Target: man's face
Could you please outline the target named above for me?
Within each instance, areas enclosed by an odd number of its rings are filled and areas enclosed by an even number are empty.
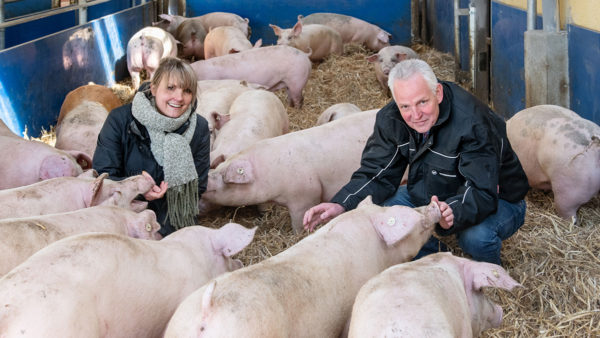
[[[395,101],[403,118],[408,126],[420,133],[424,133],[430,130],[437,120],[439,115],[439,105],[443,98],[443,90],[441,84],[437,84],[435,93],[433,93],[421,74],[415,74],[404,80],[395,80],[393,86],[393,90]]]

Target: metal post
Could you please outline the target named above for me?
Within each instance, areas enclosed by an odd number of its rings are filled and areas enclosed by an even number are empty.
[[[527,11],[527,30],[535,30],[536,28],[537,5],[537,0],[528,0]]]
[[[0,50],[3,50],[5,47],[5,28],[3,27],[1,28],[0,29]],[[0,0],[0,24],[4,22],[5,17],[4,16],[4,0]]]
[[[87,23],[87,7],[83,6],[84,7],[80,7],[78,11],[79,13],[79,25],[81,25]],[[78,5],[81,5],[85,3],[87,1],[85,0],[78,0]]]
[[[560,30],[559,27],[560,26],[559,22],[557,6],[557,0],[543,0],[542,4],[543,26],[543,30],[549,32],[557,32]]]

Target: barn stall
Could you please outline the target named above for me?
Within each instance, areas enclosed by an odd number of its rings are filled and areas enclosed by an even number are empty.
[[[250,19],[253,42],[260,38],[268,45],[276,42],[268,23],[291,28],[297,15],[328,11],[352,15],[376,24],[393,34],[392,43],[410,46],[426,61],[430,63],[440,79],[457,81],[493,107],[498,114],[508,118],[531,102],[556,104],[571,108],[583,117],[599,123],[599,101],[590,88],[597,88],[597,58],[600,53],[598,34],[600,27],[585,14],[599,10],[598,5],[576,1],[562,2],[556,7],[543,7],[540,1],[533,12],[524,1],[454,1],[420,1],[343,2],[304,2],[302,6],[277,2],[242,4],[236,1],[192,3],[143,3],[132,6],[111,1],[99,6],[117,6],[88,13],[89,22],[56,16],[59,22],[73,21],[82,23],[30,42],[18,43],[0,52],[2,67],[0,75],[0,117],[15,133],[36,136],[53,129],[60,106],[67,92],[90,81],[113,88],[126,103],[133,95],[124,61],[127,40],[139,29],[155,21],[159,13],[184,14],[190,17],[213,11],[228,11]],[[488,291],[505,312],[502,327],[486,331],[483,335],[492,337],[517,336],[535,337],[562,336],[596,336],[600,334],[600,244],[600,200],[597,196],[578,211],[579,224],[573,224],[558,217],[552,206],[552,194],[533,190],[527,196],[528,210],[524,226],[503,244],[502,257],[505,269],[524,287],[512,292]],[[364,110],[381,107],[391,100],[379,87],[373,72],[373,66],[364,59],[372,53],[359,46],[347,45],[342,56],[332,56],[314,66],[307,85],[304,89],[304,106],[300,109],[288,107],[283,90],[277,93],[288,110],[292,132],[313,126],[319,114],[330,105],[341,102],[352,102]],[[292,234],[288,211],[283,207],[274,205],[260,211],[253,206],[223,208],[200,218],[199,224],[219,227],[230,220],[246,225],[260,227],[254,242],[239,255],[246,265],[257,263],[284,250],[306,236]],[[546,73],[534,73],[536,77],[562,78],[567,87],[556,88],[548,86],[538,89],[528,75],[540,57],[535,55],[529,66],[526,32],[530,28],[548,33],[537,41],[543,45],[564,38],[562,54],[544,60],[552,65]],[[5,41],[15,41],[19,34],[16,25],[7,27]],[[442,238],[458,256],[463,254],[451,238]],[[543,93],[543,101],[527,92]],[[488,28],[475,29],[482,22],[488,22]],[[74,53],[72,45],[83,46]],[[469,10],[479,13],[468,16]],[[553,60],[563,60],[556,66]]]

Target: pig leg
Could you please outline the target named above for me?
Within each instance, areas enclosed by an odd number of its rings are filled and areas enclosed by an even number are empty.
[[[554,195],[555,206],[559,215],[563,218],[572,220],[573,224],[577,222],[576,215],[578,208],[594,197],[598,190],[593,188],[590,184],[591,182],[575,179],[583,176],[575,174],[576,175],[555,175],[552,180],[552,188]]]
[[[290,214],[292,226],[293,230],[295,234],[300,234],[303,230],[303,217],[305,212],[313,206],[318,204],[321,202],[318,198],[301,204],[292,204],[288,205],[288,209]]]

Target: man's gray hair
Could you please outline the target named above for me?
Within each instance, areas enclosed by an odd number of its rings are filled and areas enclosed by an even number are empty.
[[[415,74],[421,74],[429,87],[433,93],[436,93],[437,83],[438,85],[437,79],[432,69],[425,61],[418,59],[407,59],[396,64],[389,73],[388,85],[393,97],[394,96],[393,85],[396,80],[405,80]]]

